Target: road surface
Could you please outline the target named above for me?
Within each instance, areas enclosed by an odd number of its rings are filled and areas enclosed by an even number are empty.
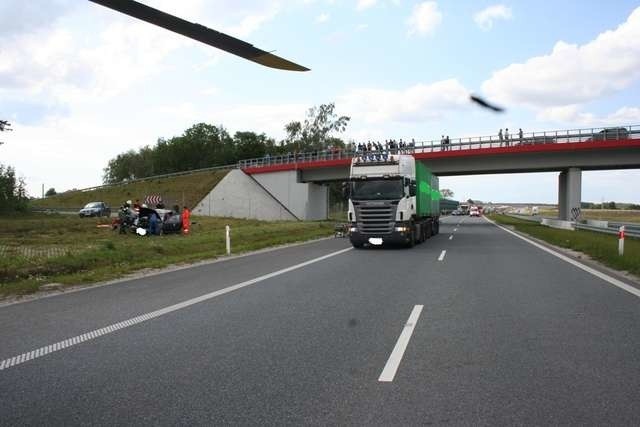
[[[501,229],[481,218],[450,217],[443,220],[441,234],[412,249],[351,250],[347,239],[325,240],[0,308],[0,425],[126,425],[132,424],[337,425],[476,425],[553,424],[640,425],[640,295],[620,288]]]

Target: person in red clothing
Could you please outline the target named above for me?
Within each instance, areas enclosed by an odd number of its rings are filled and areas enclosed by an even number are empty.
[[[182,221],[182,231],[184,235],[189,234],[190,226],[190,212],[186,205],[185,207],[184,205],[181,215]]]

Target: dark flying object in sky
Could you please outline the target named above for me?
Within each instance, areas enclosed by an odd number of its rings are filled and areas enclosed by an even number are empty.
[[[257,48],[246,42],[196,23],[190,22],[132,0],[88,0],[95,3],[177,33],[268,67],[284,70],[295,71],[310,71],[307,68]]]
[[[11,124],[7,121],[3,120],[0,120],[0,131],[10,131],[14,130],[10,128]]]
[[[472,94],[470,97],[471,101],[475,102],[476,103],[485,108],[487,108],[495,112],[504,112],[504,108],[493,105],[487,102],[481,98]]]

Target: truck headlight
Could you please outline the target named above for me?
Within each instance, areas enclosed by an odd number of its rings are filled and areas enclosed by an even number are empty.
[[[357,227],[350,227],[349,230],[351,232],[357,232]]]
[[[409,230],[409,228],[404,226],[399,226],[401,227],[395,227],[395,231],[400,232],[405,232]]]

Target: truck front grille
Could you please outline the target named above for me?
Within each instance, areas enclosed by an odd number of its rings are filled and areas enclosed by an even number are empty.
[[[354,206],[356,214],[356,219],[359,231],[364,234],[390,234],[393,230],[395,223],[395,216],[397,206],[390,203],[379,204],[368,204],[365,202],[361,202]]]

